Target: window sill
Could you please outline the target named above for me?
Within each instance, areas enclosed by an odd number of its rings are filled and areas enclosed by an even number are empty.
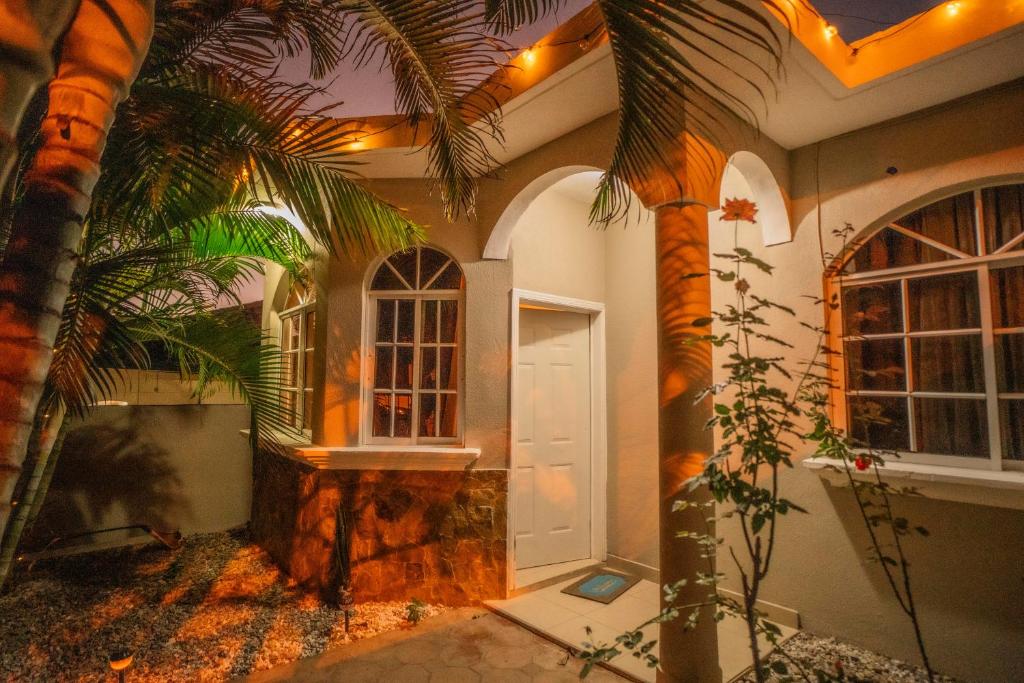
[[[336,447],[295,447],[295,454],[318,469],[327,470],[379,470],[460,471],[470,469],[477,461],[481,452],[479,448],[467,448],[451,446],[377,446]]]
[[[1024,510],[1024,471],[1002,471],[960,468],[891,461],[878,469],[884,480],[903,480],[898,483],[915,487],[924,497],[979,505]],[[840,460],[828,458],[805,458],[802,462],[803,467],[813,471],[832,485],[847,486],[848,482]],[[853,470],[853,476],[858,479],[866,479],[871,475]]]

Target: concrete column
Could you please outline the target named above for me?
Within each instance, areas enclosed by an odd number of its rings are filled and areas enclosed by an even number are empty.
[[[710,498],[706,491],[686,493],[685,481],[702,470],[705,459],[713,452],[713,435],[703,428],[713,412],[710,400],[694,403],[697,394],[712,383],[711,345],[685,343],[690,334],[706,332],[708,328],[694,329],[690,323],[711,314],[710,279],[705,277],[687,279],[682,276],[694,272],[707,273],[709,262],[707,209],[702,205],[692,204],[684,206],[661,206],[656,212],[658,340],[659,346],[660,534],[661,581],[664,585],[685,578],[689,582],[680,595],[677,605],[692,605],[704,601],[709,588],[693,583],[697,571],[708,571],[707,560],[701,558],[701,549],[693,540],[676,538],[678,530],[704,531],[704,510],[671,511],[673,501],[681,499],[702,502]],[[663,669],[657,680],[678,683],[719,683],[722,676],[718,661],[717,633],[712,610],[704,608],[696,629],[684,632],[683,624],[693,608],[682,608],[680,619],[660,625],[660,656]]]

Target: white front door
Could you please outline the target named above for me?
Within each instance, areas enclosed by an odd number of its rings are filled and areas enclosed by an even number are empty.
[[[519,313],[519,340],[516,394],[515,495],[515,567],[519,569],[591,558],[591,403],[590,318],[584,314],[544,310],[521,309]]]

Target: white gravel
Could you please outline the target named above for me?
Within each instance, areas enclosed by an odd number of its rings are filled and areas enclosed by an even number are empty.
[[[406,618],[406,603],[359,603],[348,636],[344,633],[342,613],[290,584],[261,549],[249,542],[243,531],[192,536],[176,552],[153,546],[118,549],[40,562],[31,572],[16,575],[0,597],[0,681],[111,681],[107,665],[107,654],[122,647],[136,654],[128,679],[132,681],[218,681],[265,669],[386,631],[411,627]],[[426,617],[440,613],[445,608],[427,605]]]
[[[826,680],[840,680],[852,682],[927,683],[928,679],[924,669],[832,638],[819,637],[802,631],[784,642],[781,649],[802,667],[811,681],[818,681],[814,674],[815,669],[828,673],[832,678]],[[768,680],[778,683],[784,681],[803,680],[786,657],[776,653],[769,656],[769,662],[781,661],[789,665],[789,678],[775,674]],[[954,678],[937,675],[935,680],[941,683],[958,683]],[[741,679],[746,682],[755,680],[749,675]]]

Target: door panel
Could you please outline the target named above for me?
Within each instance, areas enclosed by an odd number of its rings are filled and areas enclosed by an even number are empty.
[[[589,558],[591,550],[591,410],[590,320],[586,314],[525,309],[520,311],[519,346],[515,415],[517,420],[515,514],[516,567],[520,569]]]

